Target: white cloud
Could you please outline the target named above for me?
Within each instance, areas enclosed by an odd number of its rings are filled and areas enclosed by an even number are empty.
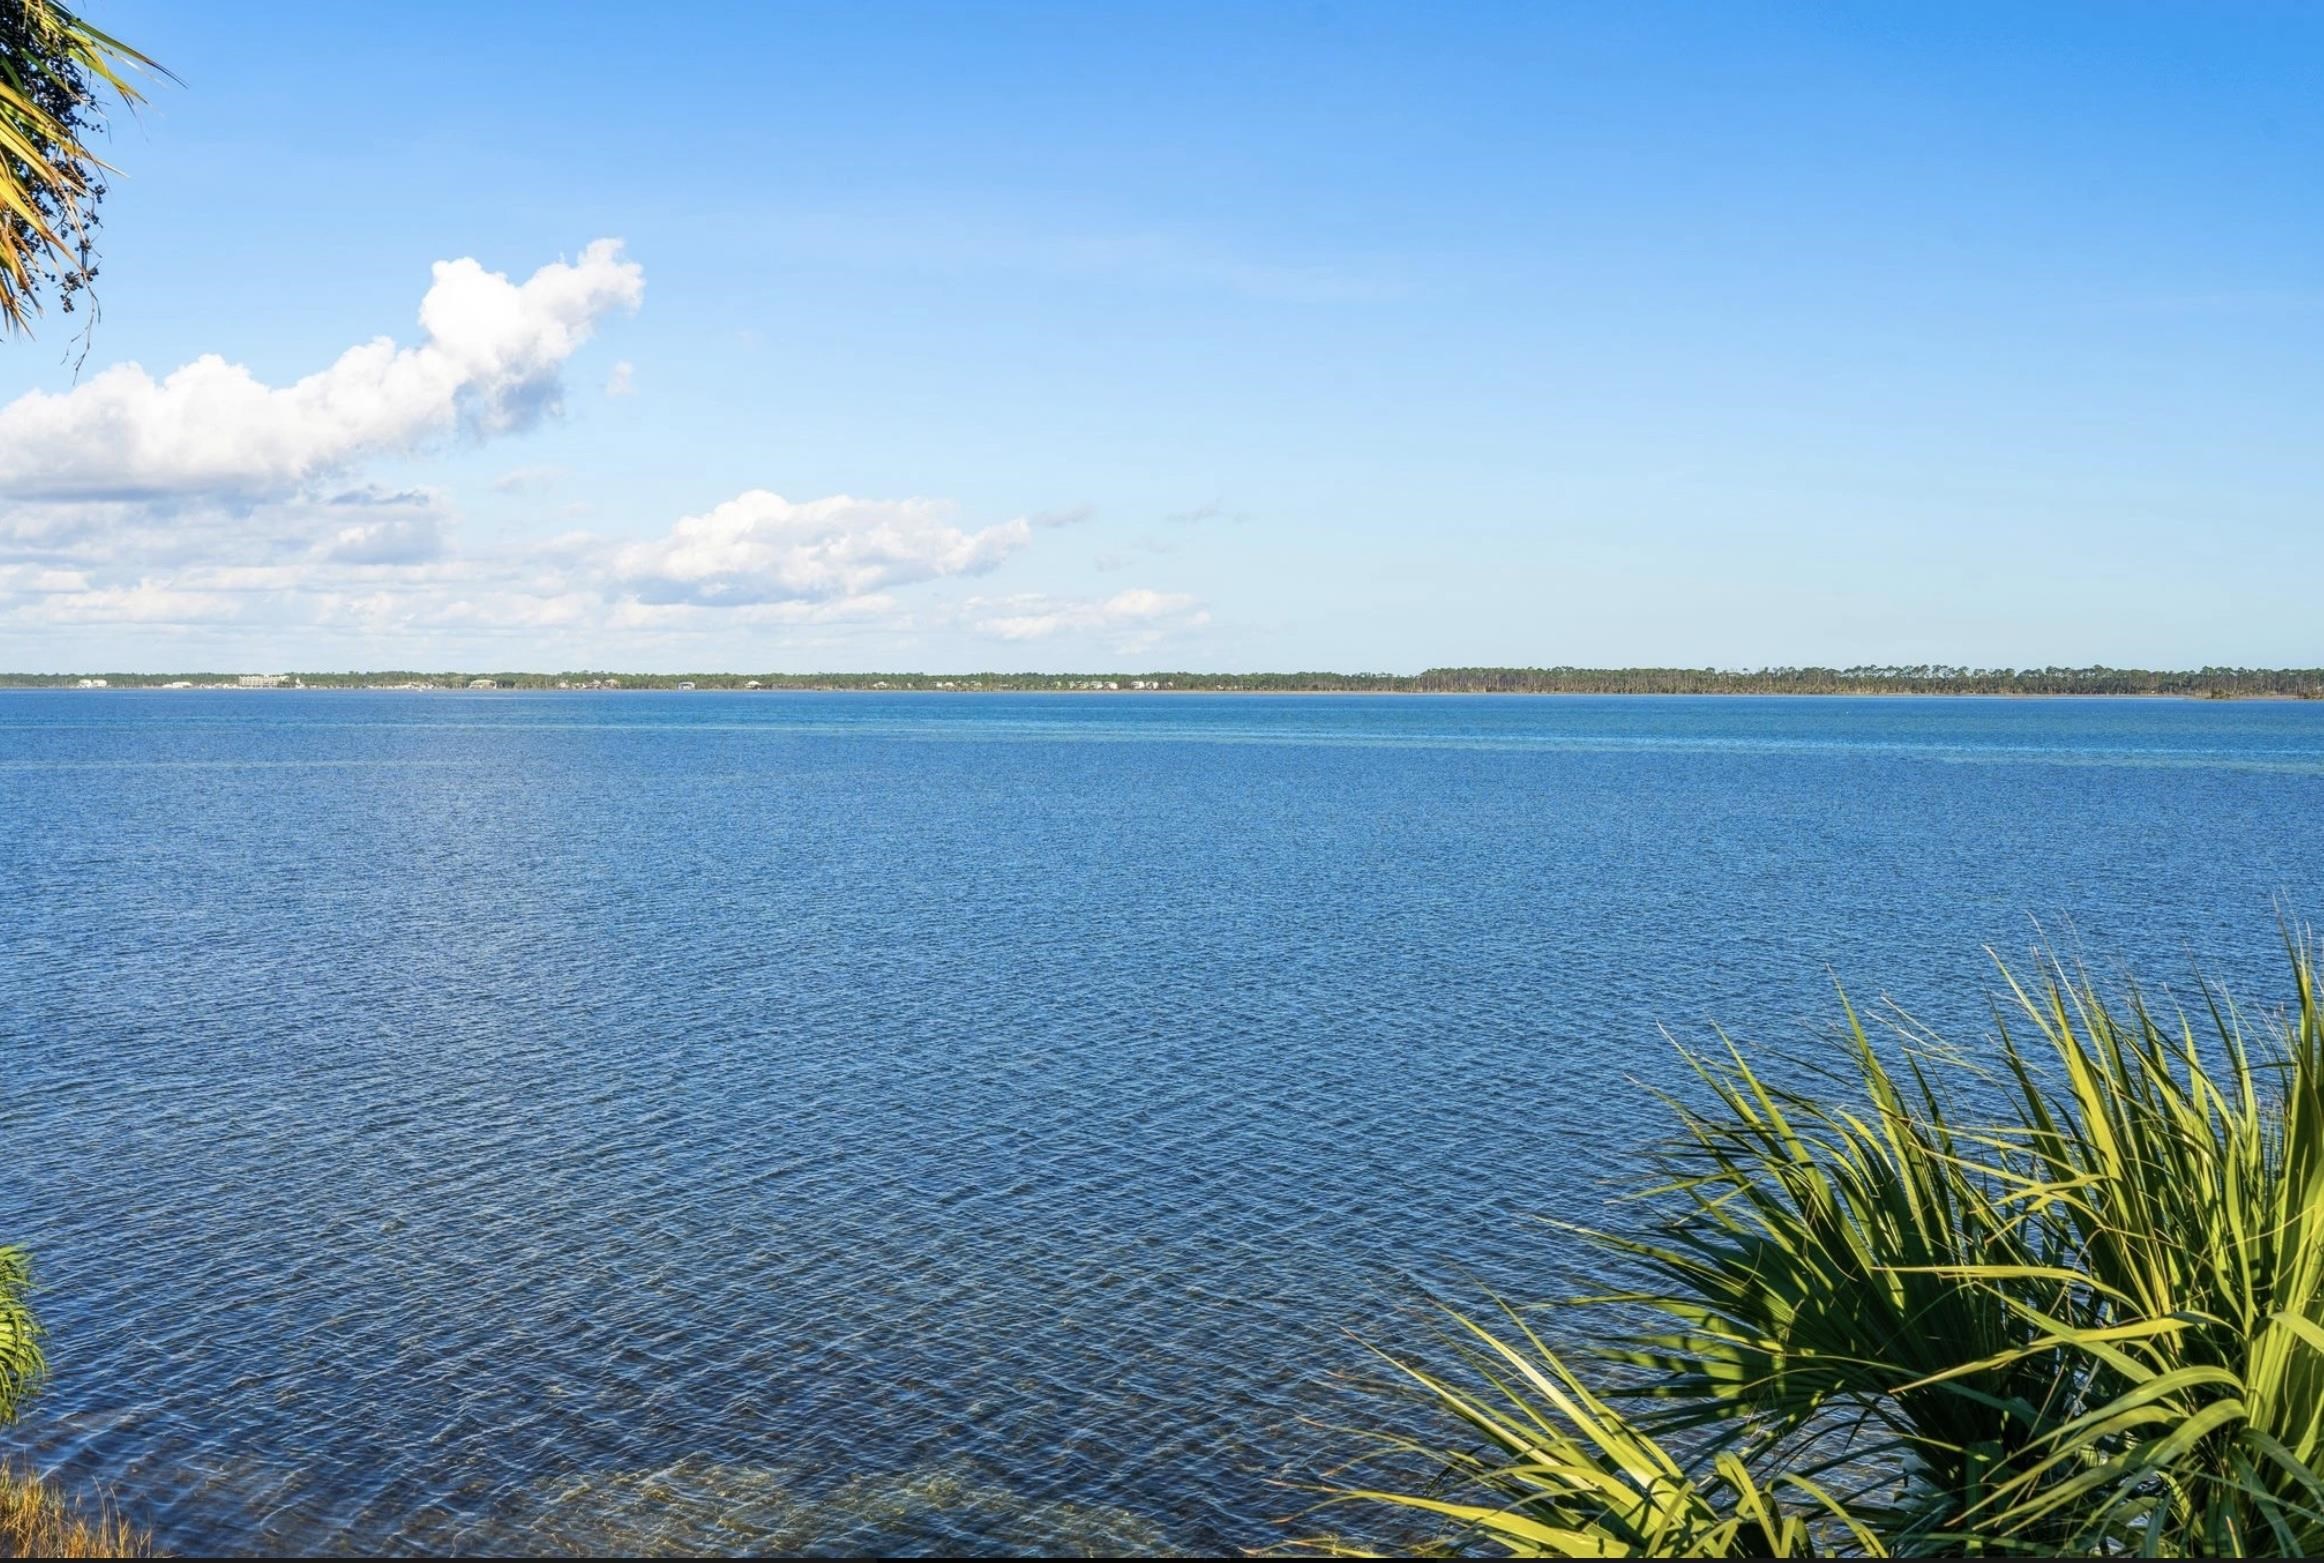
[[[519,285],[469,259],[438,262],[418,315],[425,339],[417,347],[399,347],[387,336],[350,348],[328,367],[284,387],[268,387],[241,365],[207,354],[157,380],[133,362],[112,366],[66,393],[31,392],[0,408],[0,491],[13,499],[212,499],[232,502],[287,495],[364,457],[412,449],[463,426],[488,435],[526,426],[559,401],[561,368],[612,309],[638,307],[644,287],[642,267],[621,259],[618,240],[592,242],[575,263],[552,262]]]
[[[635,394],[634,366],[628,359],[615,362],[604,386],[604,394],[609,397],[623,397]]]
[[[206,356],[158,378],[124,363],[65,393],[30,393],[0,407],[0,636],[25,646],[118,645],[151,634],[188,646],[201,631],[218,631],[220,645],[366,644],[385,649],[429,643],[596,646],[699,643],[781,628],[798,644],[966,627],[962,609],[940,603],[915,611],[909,588],[990,573],[1030,545],[1041,529],[1072,526],[1095,514],[1086,503],[969,527],[946,500],[832,497],[797,503],[758,488],[657,530],[578,532],[547,541],[474,535],[440,487],[372,479],[370,463],[419,453],[460,432],[483,437],[523,426],[557,404],[568,364],[607,314],[640,303],[644,277],[611,240],[515,282],[466,259],[436,265],[414,346],[379,337],[296,382],[272,387],[224,357]],[[1128,630],[1170,622],[1190,600],[1127,592],[1096,607],[1013,598],[978,611],[1021,639],[1047,633],[1036,620]],[[555,467],[504,470],[490,487],[533,513],[556,509],[580,479]],[[631,364],[617,363],[608,394],[631,387]]]
[[[974,598],[965,605],[966,618],[976,631],[1007,641],[1041,640],[1063,632],[1129,633],[1130,644],[1147,644],[1167,631],[1202,626],[1210,617],[1193,596],[1132,588],[1103,599],[1078,599],[1026,594],[994,599]]]
[[[210,625],[235,617],[241,604],[229,594],[180,590],[161,582],[141,580],[129,585],[40,595],[19,611],[19,617],[31,623],[64,626],[92,624],[130,624],[143,626]]]
[[[53,568],[30,564],[0,564],[0,600],[20,595],[81,592],[89,589],[89,578],[84,571]]]
[[[715,624],[760,627],[879,623],[899,626],[908,619],[897,599],[887,594],[878,593],[826,602],[787,601],[756,603],[714,610],[695,603],[651,603],[632,598],[616,601],[602,621],[614,629],[706,629]]]
[[[552,465],[529,465],[511,469],[495,478],[492,484],[493,491],[501,493],[524,493],[541,491],[555,487],[565,476],[564,468]]]
[[[1031,541],[1032,524],[1023,517],[968,533],[950,521],[950,505],[925,499],[879,501],[840,496],[795,504],[767,490],[751,490],[706,513],[681,519],[666,537],[619,549],[612,570],[621,593],[644,603],[726,607],[772,603],[838,601],[938,577],[985,574]]]
[[[990,571],[1031,541],[1033,525],[1023,517],[976,530],[961,527],[944,501],[831,498],[798,504],[755,490],[642,541],[582,532],[523,542],[467,538],[440,493],[355,489],[326,498],[266,501],[235,512],[213,507],[165,517],[147,507],[106,503],[74,507],[88,524],[71,529],[49,524],[55,505],[28,508],[26,526],[12,534],[0,501],[0,631],[46,625],[208,625],[256,634],[307,630],[388,638],[447,632],[519,635],[551,628],[586,637],[648,633],[703,635],[753,627],[902,630],[914,622],[898,588]]]
[[[175,509],[131,501],[41,502],[17,507],[0,498],[0,562],[31,562],[95,572],[111,584],[159,571],[335,559],[352,563],[418,563],[441,555],[452,514],[439,491],[420,487],[391,491],[361,486],[323,497],[293,496],[232,506],[209,503]]]
[[[335,561],[356,564],[413,564],[436,558],[444,552],[444,541],[437,515],[424,512],[416,515],[400,516],[342,528],[330,542],[326,556]]]

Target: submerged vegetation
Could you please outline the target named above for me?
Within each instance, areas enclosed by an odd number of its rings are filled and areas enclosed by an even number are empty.
[[[70,687],[85,683],[124,687],[269,685],[315,688],[556,689],[792,689],[951,692],[1087,692],[1094,691],[1424,693],[2133,695],[2211,698],[2324,698],[2324,669],[2263,669],[2220,667],[2173,671],[2097,667],[2018,669],[1922,665],[1740,670],[1669,668],[1434,668],[1417,674],[1305,672],[1205,673],[1178,671],[1091,673],[652,673],[391,670],[254,675],[212,672],[67,674],[0,674],[0,687]]]
[[[33,1473],[0,1463],[0,1558],[86,1558],[145,1557],[154,1555],[150,1536],[124,1523],[119,1516],[103,1505],[91,1511]],[[29,1256],[21,1247],[0,1246],[0,1425],[14,1421],[39,1388],[46,1374],[40,1327],[26,1300],[32,1278]]]
[[[0,1558],[143,1558],[157,1556],[151,1535],[126,1523],[107,1506],[87,1507],[62,1494],[56,1486],[26,1472],[0,1465]]]
[[[2324,1546],[2324,1024],[2311,952],[2293,948],[2291,1009],[2255,1025],[2207,989],[2196,1020],[2103,996],[2085,976],[2053,962],[2031,989],[2012,980],[1996,1070],[1984,1070],[1897,1015],[1893,1066],[1849,1010],[1844,1061],[1804,1086],[1777,1083],[1739,1047],[1689,1055],[1702,1095],[1668,1102],[1678,1125],[1641,1231],[1578,1234],[1634,1285],[1555,1308],[1456,1318],[1441,1362],[1390,1358],[1405,1413],[1378,1433],[1379,1469],[1336,1489],[1331,1503],[1420,1523],[1406,1546],[1538,1556],[1859,1554],[2317,1555]]]
[[[2324,1556],[2324,1006],[2312,947],[2290,940],[2287,1005],[2250,1017],[2206,985],[2191,1013],[2107,992],[2055,959],[2028,985],[2009,974],[1995,1049],[1972,1057],[1893,1011],[1878,1034],[1847,1003],[1835,1053],[1777,1068],[1730,1041],[1685,1054],[1692,1085],[1660,1096],[1677,1127],[1623,1228],[1564,1228],[1600,1260],[1606,1289],[1558,1304],[1449,1316],[1438,1353],[1387,1352],[1365,1453],[1326,1489],[1299,1549],[1336,1554],[1610,1556]],[[1029,1498],[965,1472],[933,1470],[815,1489],[787,1471],[690,1459],[652,1470],[584,1473],[514,1495],[501,1517],[518,1549],[686,1552],[844,1544],[885,1551],[938,1531],[955,1542],[1117,1555],[1161,1547],[1160,1531],[1127,1511]],[[152,1537],[0,1464],[0,1556],[151,1557]],[[45,1373],[23,1250],[0,1248],[0,1421],[14,1417]]]

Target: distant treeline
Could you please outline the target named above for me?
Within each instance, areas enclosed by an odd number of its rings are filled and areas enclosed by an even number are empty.
[[[267,675],[267,682],[316,688],[573,689],[669,690],[687,686],[706,690],[1093,691],[1699,694],[1946,694],[2324,698],[2324,670],[2209,667],[2191,671],[2050,667],[2026,669],[1919,666],[1783,667],[1748,671],[1705,668],[1433,668],[1417,674],[1306,672],[1220,674],[1177,671],[1126,673],[876,673],[852,674],[738,673],[644,674],[603,671],[538,672],[405,670]],[[252,682],[249,675],[219,673],[0,674],[0,687],[70,687],[101,680],[109,687],[213,686]]]
[[[1432,668],[1407,684],[1415,689],[1490,692],[1879,694],[2127,695],[2324,697],[2324,669],[2266,669],[2214,667],[2183,671],[2091,667],[1993,668],[1935,665],[1782,668],[1747,671],[1675,668]]]

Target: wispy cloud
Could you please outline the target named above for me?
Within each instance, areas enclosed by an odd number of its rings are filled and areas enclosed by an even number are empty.
[[[1102,599],[1023,594],[996,598],[973,598],[963,605],[963,616],[976,632],[1010,642],[1036,641],[1072,632],[1094,633],[1128,649],[1153,643],[1169,632],[1199,627],[1208,623],[1209,614],[1195,597],[1134,587]]]
[[[566,475],[563,468],[552,465],[517,466],[493,479],[492,488],[496,493],[515,494],[545,491],[558,485]]]
[[[1223,519],[1238,525],[1251,520],[1251,512],[1240,510],[1230,511],[1222,498],[1215,498],[1185,509],[1165,513],[1162,518],[1166,522],[1179,525],[1198,525],[1210,521]]]

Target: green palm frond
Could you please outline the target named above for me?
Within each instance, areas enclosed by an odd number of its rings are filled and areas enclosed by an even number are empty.
[[[1597,1393],[1510,1308],[1505,1325],[1497,1330],[1454,1312],[1453,1371],[1442,1376],[1394,1357],[1383,1358],[1425,1408],[1463,1426],[1472,1437],[1469,1446],[1439,1449],[1397,1434],[1380,1436],[1382,1453],[1439,1467],[1435,1481],[1419,1491],[1360,1485],[1332,1489],[1330,1503],[1379,1505],[1411,1517],[1420,1528],[1396,1550],[1426,1555],[1459,1554],[1484,1546],[1512,1556],[1577,1558],[1646,1557],[1793,1557],[1814,1555],[1818,1531],[1844,1537],[1875,1554],[1880,1546],[1812,1476],[1788,1472],[1763,1480],[1733,1455],[1720,1454],[1692,1470],[1626,1412]],[[1298,1542],[1299,1549],[1341,1555],[1371,1555],[1356,1543],[1327,1535]]]
[[[1437,1483],[1343,1488],[1340,1499],[1442,1517],[1444,1545],[1550,1555],[1715,1555],[1715,1549],[2119,1555],[2313,1555],[2324,1550],[2324,1017],[2311,953],[2291,941],[2292,1005],[2256,1027],[2206,987],[2199,1021],[2158,1015],[2135,989],[2119,1003],[2054,959],[2030,987],[2001,970],[2011,1001],[1990,1071],[1942,1048],[1900,1014],[1894,1067],[1849,1007],[1838,1057],[1811,1086],[1776,1082],[1737,1045],[1688,1056],[1698,1092],[1666,1099],[1678,1125],[1640,1231],[1580,1233],[1639,1284],[1570,1304],[1561,1314],[1607,1382],[1594,1392],[1528,1328],[1507,1339],[1468,1323],[1452,1376],[1406,1366],[1432,1425],[1461,1429],[1465,1442],[1400,1431],[1384,1441]]]
[[[27,330],[44,280],[60,280],[66,298],[91,272],[91,232],[106,166],[88,147],[88,131],[102,125],[99,97],[108,91],[129,106],[142,100],[132,76],[169,74],[149,58],[52,0],[0,0],[0,325]]]

